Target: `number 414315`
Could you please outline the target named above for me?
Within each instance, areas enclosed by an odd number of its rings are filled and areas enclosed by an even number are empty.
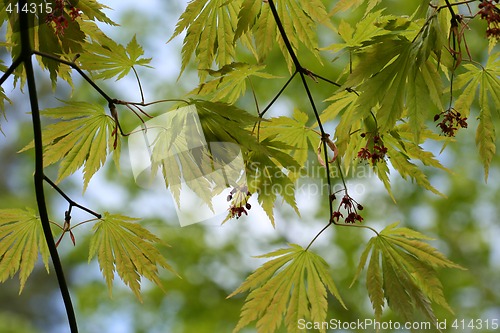
[[[497,330],[499,327],[499,323],[498,319],[469,319],[471,320],[463,319],[455,319],[452,324],[452,328],[459,330],[471,329],[474,330],[480,330],[484,329],[489,330]]]
[[[6,8],[7,13],[18,13],[18,14],[22,12],[24,13],[37,14],[48,14],[52,13],[52,4],[47,2],[45,3],[26,3],[21,7],[20,8],[19,3],[14,3],[16,4],[9,3]]]

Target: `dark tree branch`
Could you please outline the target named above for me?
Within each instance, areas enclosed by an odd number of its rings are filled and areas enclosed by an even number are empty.
[[[268,0],[270,8],[286,47],[295,65],[296,69],[300,74],[302,82],[310,103],[318,124],[321,134],[323,150],[324,150],[325,165],[328,188],[328,198],[331,197],[332,193],[330,170],[328,160],[328,149],[326,141],[324,139],[329,135],[324,130],[323,126],[312,95],[307,82],[305,75],[310,73],[309,71],[305,70],[300,63],[287,36],[274,4],[273,0]],[[320,233],[333,223],[332,214],[333,216],[333,205],[331,200],[329,199],[329,221],[327,225]],[[340,168],[338,172],[342,172]]]
[[[31,108],[34,135],[35,157],[35,165],[34,182],[36,198],[40,218],[44,234],[52,260],[64,303],[69,323],[70,329],[72,333],[77,333],[78,331],[76,319],[68,287],[64,275],[62,266],[55,244],[50,225],[45,198],[43,184],[44,180],[44,176],[42,132],[38,102],[32,59],[33,52],[30,43],[27,12],[20,11],[21,54],[20,58],[24,64],[25,69]],[[23,8],[26,4],[26,0],[19,0],[19,8]]]

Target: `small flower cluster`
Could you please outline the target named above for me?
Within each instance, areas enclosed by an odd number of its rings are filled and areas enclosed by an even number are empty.
[[[488,27],[486,31],[487,38],[492,38],[500,39],[500,9],[493,3],[499,3],[499,0],[483,0],[479,5],[479,9],[480,9],[478,13],[482,19],[487,21]]]
[[[355,200],[346,193],[342,198],[337,210],[333,212],[332,217],[332,221],[338,222],[340,218],[343,218],[346,224],[352,223],[353,224],[357,222],[363,222],[363,217],[357,212],[363,210],[363,206],[355,201]],[[347,216],[344,218],[344,215],[340,211],[342,207],[347,211]],[[332,194],[330,198],[331,201],[334,201],[336,198],[335,194]]]
[[[444,135],[450,137],[454,137],[459,127],[463,128],[467,128],[467,117],[462,117],[461,113],[460,113],[453,109],[449,109],[444,112],[443,120],[435,126],[439,127]],[[434,117],[434,121],[440,120],[441,114],[436,114]]]
[[[377,134],[373,136],[373,145],[371,145],[371,142],[368,142],[366,146],[364,147],[358,152],[357,157],[362,160],[367,160],[371,161],[372,165],[376,165],[376,163],[380,161],[384,161],[387,153],[387,149],[384,144],[380,136]],[[362,133],[360,137],[366,137],[366,133]]]
[[[60,36],[64,35],[64,31],[68,28],[68,19],[65,17],[68,16],[65,11],[65,6],[67,5],[69,12],[69,16],[72,21],[75,21],[81,14],[80,10],[76,7],[72,5],[66,0],[55,0],[55,5],[52,12],[47,15],[45,19],[46,23],[49,24],[54,23],[56,35]]]
[[[239,187],[234,187],[230,193],[227,197],[227,201],[232,203],[229,209],[231,219],[235,217],[237,219],[242,216],[242,214],[248,215],[247,210],[251,210],[251,205],[248,201],[251,195],[251,194],[248,190],[247,186],[241,186]]]

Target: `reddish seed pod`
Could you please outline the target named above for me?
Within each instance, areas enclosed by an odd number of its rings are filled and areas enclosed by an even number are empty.
[[[250,203],[246,203],[245,208],[246,206],[246,209],[250,210],[251,208],[251,204]]]
[[[440,118],[440,114],[436,114],[434,117],[434,121],[436,121]]]
[[[357,209],[359,210],[363,210],[364,208],[361,204],[357,204]]]

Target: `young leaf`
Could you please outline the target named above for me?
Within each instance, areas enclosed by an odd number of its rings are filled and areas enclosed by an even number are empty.
[[[476,133],[476,144],[478,148],[480,158],[484,166],[485,174],[485,180],[487,180],[489,172],[489,165],[496,151],[496,137],[494,125],[491,112],[491,101],[495,107],[500,105],[500,72],[499,68],[500,64],[500,53],[495,53],[490,56],[485,67],[481,67],[470,64],[463,66],[468,70],[457,77],[457,89],[463,89],[462,93],[457,99],[455,109],[465,116],[469,115],[471,106],[474,99],[479,84],[479,105],[480,109],[479,120],[479,124]]]
[[[85,17],[93,21],[98,20],[98,21],[106,23],[110,25],[118,25],[108,18],[102,10],[110,8],[100,3],[95,0],[78,0],[78,9],[82,12]]]
[[[137,223],[138,219],[116,214],[110,214],[106,212],[103,216],[93,227],[94,233],[91,238],[89,252],[89,263],[96,255],[102,273],[107,283],[110,296],[112,292],[112,283],[116,272],[127,286],[133,291],[137,298],[141,300],[140,289],[140,280],[143,276],[153,282],[163,290],[162,284],[159,278],[159,268],[164,268],[174,273],[173,269],[167,262],[165,258],[161,253],[153,244],[162,244],[161,240]]]
[[[82,54],[79,59],[82,69],[96,72],[95,79],[108,79],[117,76],[118,80],[127,75],[134,66],[143,66],[147,67],[152,58],[141,58],[144,52],[141,46],[137,42],[135,35],[126,47],[119,44],[108,38],[104,42],[98,43],[91,43],[86,45],[86,53]]]
[[[399,223],[392,223],[370,240],[362,255],[358,268],[358,272],[365,266],[368,254],[371,251],[370,260],[368,266],[366,285],[377,321],[381,318],[384,301],[394,310],[399,313],[407,320],[414,319],[416,308],[431,320],[435,322],[435,318],[431,303],[439,304],[452,313],[452,309],[448,305],[444,297],[441,284],[434,268],[441,267],[464,269],[462,267],[452,262],[434,248],[422,241],[430,239],[419,232],[406,228],[396,228]]]
[[[291,177],[292,175],[285,172],[287,170],[294,174],[301,166],[288,154],[283,151],[288,151],[293,147],[271,138],[266,138],[257,145],[253,150],[248,153],[246,162],[247,166],[246,170],[248,190],[252,193],[257,193],[258,197],[258,201],[270,219],[273,226],[275,225],[273,208],[278,195],[280,195],[295,211],[299,215],[295,199],[295,184]]]
[[[329,15],[331,16],[337,13],[338,12],[345,11],[352,8],[353,10],[357,8],[363,4],[368,1],[368,5],[366,10],[365,11],[365,15],[371,11],[381,0],[339,0],[336,4],[332,10]]]
[[[83,102],[66,102],[65,106],[43,110],[41,114],[45,117],[62,120],[48,126],[44,131],[44,150],[45,166],[60,162],[57,181],[60,181],[84,166],[84,191],[92,177],[106,161],[108,151],[114,150],[114,154],[119,154],[120,140],[116,141],[117,146],[115,150],[115,139],[112,135],[116,125],[114,119],[106,114],[102,106]],[[33,147],[33,142],[21,150],[22,151]]]
[[[233,332],[237,332],[257,319],[257,329],[259,333],[275,332],[281,325],[283,318],[288,332],[300,332],[297,323],[297,319],[307,319],[317,322],[321,322],[325,320],[327,312],[327,290],[345,307],[336,287],[328,271],[328,265],[321,257],[292,243],[289,248],[276,251],[259,257],[274,258],[266,263],[249,276],[243,284],[227,297],[232,297],[239,293],[250,292],[242,309],[240,320]]]
[[[26,281],[33,269],[40,253],[47,272],[49,271],[49,251],[44,236],[40,219],[33,210],[26,208],[26,210],[16,209],[4,209],[0,210],[0,282],[5,282],[8,278],[12,277],[19,271],[20,288],[19,293],[23,290]]]
[[[272,137],[293,147],[293,149],[285,152],[290,154],[297,163],[301,166],[305,165],[308,155],[308,151],[314,147],[320,137],[318,133],[311,129],[307,124],[309,118],[307,114],[295,108],[293,117],[283,117],[271,118],[269,121],[260,123],[260,129],[259,134],[261,138],[267,138]],[[296,170],[297,177],[299,170]]]
[[[195,53],[196,61],[199,70],[203,70],[210,69],[214,60],[215,60],[218,66],[222,67],[234,61],[235,53],[235,32],[237,25],[238,13],[243,0],[191,0],[186,9],[179,19],[174,32],[169,41],[186,29],[186,34],[182,51],[182,58],[181,75],[188,64],[193,52]],[[206,73],[202,71],[199,72],[200,82],[204,80]]]
[[[202,83],[196,88],[191,91],[190,94],[200,96],[210,96],[210,100],[214,102],[219,101],[224,101],[230,104],[234,104],[238,98],[246,92],[246,82],[249,77],[254,76],[264,78],[273,78],[275,77],[262,71],[265,67],[265,65],[251,65],[244,63],[231,63],[216,71],[211,70],[207,70],[210,76],[214,77],[214,79]]]

